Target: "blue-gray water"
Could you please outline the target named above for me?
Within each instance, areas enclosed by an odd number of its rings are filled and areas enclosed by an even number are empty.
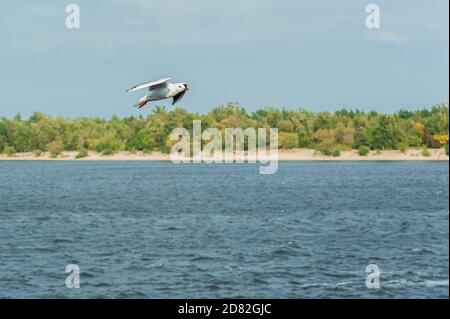
[[[17,297],[21,298],[52,297],[75,298],[212,298],[216,297],[295,298],[433,298],[449,298],[449,163],[401,162],[388,163],[376,162],[303,162],[281,163],[277,175],[260,176],[255,165],[179,165],[155,162],[0,162],[0,298]],[[81,289],[65,288],[66,264],[78,264],[81,270]],[[380,290],[367,289],[365,267],[376,263],[381,269]]]

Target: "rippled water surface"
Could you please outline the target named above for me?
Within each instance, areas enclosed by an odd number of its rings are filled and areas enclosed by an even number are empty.
[[[414,298],[449,298],[449,163],[315,162],[281,163],[278,173],[272,176],[260,176],[255,165],[178,165],[156,162],[0,162],[0,298],[57,298],[201,298],[205,297],[314,298]],[[67,289],[65,285],[67,264],[78,264],[81,270],[81,289]],[[381,269],[381,290],[366,289],[366,267],[376,263]]]

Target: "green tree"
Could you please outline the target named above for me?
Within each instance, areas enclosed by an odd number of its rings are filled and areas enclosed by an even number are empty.
[[[280,132],[278,138],[279,148],[284,149],[290,149],[297,148],[298,146],[298,138],[297,134],[293,133]]]

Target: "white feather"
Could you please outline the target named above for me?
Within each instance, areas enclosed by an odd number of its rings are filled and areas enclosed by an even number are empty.
[[[162,86],[160,87],[165,87],[171,79],[172,78],[165,78],[163,79],[151,82],[146,82],[138,84],[134,86],[127,90],[127,92],[133,92],[146,88],[153,89],[151,88]]]

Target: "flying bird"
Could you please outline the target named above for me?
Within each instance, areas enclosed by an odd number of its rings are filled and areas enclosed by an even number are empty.
[[[140,109],[144,107],[148,102],[152,101],[156,101],[171,98],[173,98],[172,106],[173,105],[178,102],[185,94],[189,89],[187,83],[170,83],[171,78],[165,78],[160,80],[152,82],[147,82],[135,85],[126,91],[129,92],[134,92],[139,90],[148,88],[148,93],[137,102],[134,106]]]

